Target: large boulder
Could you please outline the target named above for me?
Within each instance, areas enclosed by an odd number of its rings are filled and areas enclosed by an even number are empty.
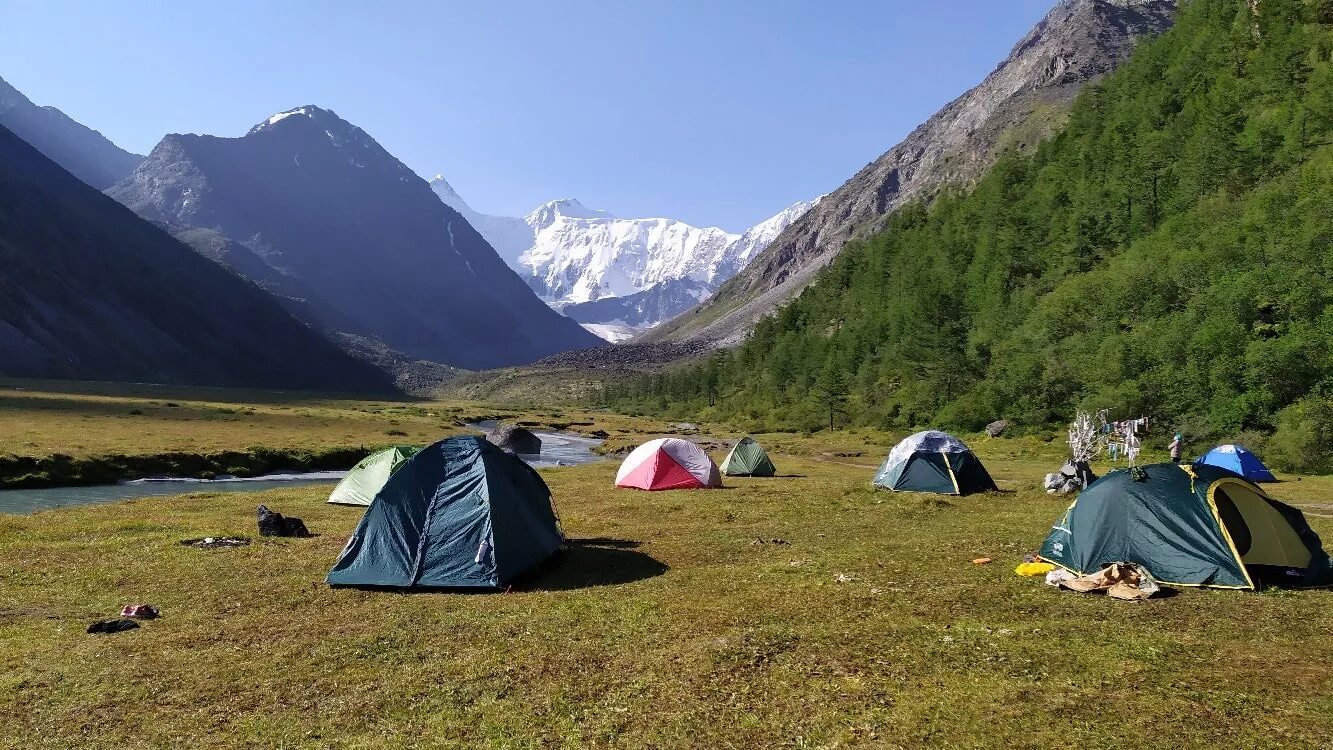
[[[525,428],[513,425],[501,424],[486,435],[486,439],[497,446],[512,453],[533,455],[541,453],[541,440],[533,433]]]
[[[986,425],[985,432],[991,437],[998,437],[1007,429],[1010,424],[1008,420],[1001,419]]]

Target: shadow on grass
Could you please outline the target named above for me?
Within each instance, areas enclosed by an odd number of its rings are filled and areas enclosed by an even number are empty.
[[[595,587],[618,585],[663,575],[669,567],[646,554],[633,550],[641,544],[636,541],[603,537],[566,539],[564,547],[532,570],[519,576],[503,589],[421,586],[405,587],[373,585],[336,585],[332,587],[406,595],[463,593],[468,594],[499,593],[503,591],[564,591]]]
[[[631,549],[638,546],[637,542],[613,539],[570,539],[565,547],[534,571],[514,582],[512,589],[522,591],[562,591],[624,584],[659,576],[667,572],[669,567],[647,554]]]

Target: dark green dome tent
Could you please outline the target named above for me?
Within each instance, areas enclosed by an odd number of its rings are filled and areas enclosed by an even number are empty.
[[[720,467],[722,474],[729,476],[746,476],[769,477],[776,475],[776,469],[764,449],[752,437],[746,436],[735,444]]]
[[[564,541],[547,486],[537,472],[520,459],[478,436],[455,436],[436,443],[420,451],[395,472],[374,499],[327,578],[331,585],[367,586],[501,588],[554,553]]]
[[[996,490],[996,485],[980,461],[960,439],[946,433],[930,430],[911,435],[895,446],[876,474],[872,485],[884,489],[954,495],[961,495]]]
[[[1086,488],[1052,528],[1039,553],[1043,559],[1077,574],[1094,573],[1112,562],[1132,562],[1146,567],[1158,581],[1175,585],[1254,589],[1257,582],[1294,586],[1324,585],[1333,582],[1328,555],[1300,511],[1268,497],[1259,487],[1222,468],[1199,464],[1187,466],[1166,463],[1113,471]]]
[[[395,446],[370,454],[357,463],[339,483],[331,493],[328,502],[338,504],[368,506],[393,473],[417,452],[418,448],[407,446]]]

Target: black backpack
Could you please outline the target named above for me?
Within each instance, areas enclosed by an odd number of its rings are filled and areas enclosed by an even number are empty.
[[[261,504],[258,508],[258,528],[260,536],[299,537],[308,537],[312,536],[301,519],[285,517],[281,514],[270,510]]]

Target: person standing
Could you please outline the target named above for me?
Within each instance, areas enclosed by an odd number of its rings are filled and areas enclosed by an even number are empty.
[[[1168,447],[1170,452],[1170,458],[1173,463],[1179,464],[1181,460],[1183,437],[1181,433],[1177,432],[1174,436]]]

